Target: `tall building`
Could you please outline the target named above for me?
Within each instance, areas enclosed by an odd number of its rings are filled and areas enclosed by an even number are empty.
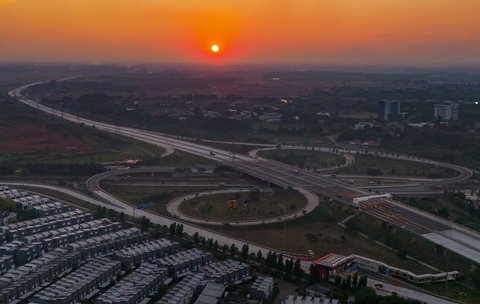
[[[383,101],[379,101],[378,110],[378,116],[380,120],[388,121],[397,119],[400,115],[400,110],[401,102],[396,100],[381,100]]]
[[[444,104],[435,104],[434,107],[434,115],[435,119],[446,120],[457,120],[459,117],[459,105],[455,103],[448,103]]]

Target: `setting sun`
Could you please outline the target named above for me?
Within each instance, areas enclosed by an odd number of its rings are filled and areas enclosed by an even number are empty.
[[[220,49],[220,47],[216,44],[215,44],[211,46],[211,51],[215,53],[218,53]]]

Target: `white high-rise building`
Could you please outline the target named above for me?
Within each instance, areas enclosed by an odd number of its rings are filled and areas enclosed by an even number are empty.
[[[435,119],[446,120],[457,120],[459,117],[459,105],[454,103],[449,103],[451,104],[435,104],[434,107],[434,115]]]

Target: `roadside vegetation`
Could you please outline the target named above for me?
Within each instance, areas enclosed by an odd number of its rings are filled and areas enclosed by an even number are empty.
[[[378,176],[420,177],[429,178],[446,178],[455,176],[456,172],[452,170],[418,162],[404,160],[400,160],[383,157],[379,157],[368,155],[357,155],[355,161],[351,164],[338,170],[341,173],[361,175]]]
[[[389,249],[376,243],[373,239],[367,239],[357,233],[353,233],[338,224],[353,213],[352,209],[339,202],[327,200],[321,200],[320,205],[312,212],[300,218],[276,224],[267,224],[250,227],[240,227],[226,226],[216,227],[217,231],[242,239],[292,253],[307,255],[309,250],[313,251],[315,257],[322,257],[332,252],[344,255],[357,254],[379,260],[394,266],[410,270],[416,273],[424,273],[431,272],[431,269],[411,260],[398,257],[395,250]]]
[[[445,191],[442,196],[428,197],[398,197],[397,199],[409,205],[417,208],[426,211],[470,228],[480,231],[480,208],[473,202],[467,199],[464,193],[452,191]]]
[[[346,224],[350,235],[360,233],[364,234],[373,240],[381,242],[390,247],[394,250],[397,257],[404,260],[409,256],[425,262],[435,267],[444,271],[452,271],[454,270],[462,272],[465,276],[464,280],[449,282],[446,287],[445,284],[424,284],[427,289],[434,290],[437,294],[472,303],[477,303],[480,299],[479,285],[473,284],[480,275],[480,270],[476,263],[458,254],[411,233],[393,225],[382,221],[364,213],[361,213],[349,220]],[[462,296],[458,291],[461,290],[466,292],[469,296]],[[413,272],[418,273],[418,270]]]

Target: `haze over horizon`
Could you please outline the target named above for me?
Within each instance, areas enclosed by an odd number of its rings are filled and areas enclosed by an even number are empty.
[[[60,1],[56,0],[0,0],[0,61],[15,62],[27,61],[50,62],[68,62],[77,61],[93,63],[125,62],[129,63],[150,62],[154,63],[237,64],[339,64],[438,64],[451,65],[480,64],[480,23],[478,19],[480,0],[443,0],[429,1],[407,0],[344,0],[332,1],[302,0],[298,1],[246,0],[240,2],[223,0],[200,1],[186,0],[173,2],[146,0],[103,1],[83,0]],[[214,54],[209,50],[212,44],[220,45],[220,52]]]

